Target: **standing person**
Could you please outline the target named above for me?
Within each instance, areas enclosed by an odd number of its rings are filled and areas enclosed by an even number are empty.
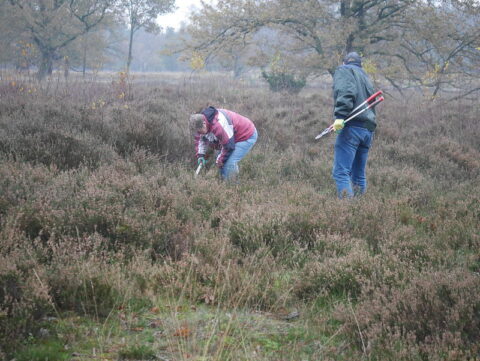
[[[211,106],[198,113],[190,116],[190,124],[192,129],[195,133],[195,144],[198,163],[206,163],[205,156],[209,146],[221,150],[216,160],[216,164],[219,168],[222,179],[230,180],[236,176],[239,172],[238,164],[250,150],[257,141],[257,131],[253,122],[249,119],[232,111],[224,109],[217,109]]]
[[[333,127],[337,134],[332,175],[335,181],[339,198],[351,197],[365,193],[367,187],[366,174],[365,170],[369,151],[376,126],[376,119],[375,110],[371,108],[346,123],[344,121],[354,109],[374,93],[374,89],[367,75],[362,67],[361,57],[355,52],[350,52],[344,59],[343,63],[335,70],[333,84],[334,110],[335,121]]]

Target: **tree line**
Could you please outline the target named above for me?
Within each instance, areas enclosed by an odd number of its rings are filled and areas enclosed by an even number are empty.
[[[52,73],[55,63],[62,63],[68,72],[71,59],[79,59],[84,72],[88,65],[87,58],[95,59],[101,68],[102,57],[119,51],[117,45],[125,34],[128,39],[128,48],[125,65],[128,72],[132,63],[134,36],[140,29],[152,33],[158,32],[160,27],[156,20],[159,15],[170,12],[174,9],[175,0],[0,0],[0,40],[3,51],[2,62],[14,62],[17,68],[25,68],[35,64],[38,69],[38,78],[42,79]]]
[[[440,90],[470,94],[479,91],[480,41],[480,1],[476,0],[273,0],[269,1],[253,0],[219,0],[217,6],[207,5],[193,15],[189,32],[192,37],[185,48],[202,55],[207,59],[220,58],[231,63],[234,69],[240,64],[252,64],[262,67],[267,75],[294,75],[301,79],[326,73],[332,74],[346,52],[356,51],[367,58],[366,70],[387,81],[400,92],[409,87],[420,86],[431,90],[431,95],[436,96]]]
[[[409,87],[419,86],[431,90],[431,95],[436,96],[440,91],[473,94],[479,91],[480,39],[480,0],[221,0],[210,3],[205,1],[199,10],[191,15],[189,25],[179,32],[170,31],[159,45],[165,57],[169,55],[172,69],[185,70],[185,66],[178,66],[179,59],[188,60],[192,70],[210,67],[232,70],[236,77],[250,67],[260,68],[265,76],[271,79],[296,79],[300,83],[306,79],[324,74],[332,74],[346,52],[356,51],[366,58],[365,67],[368,72],[385,80],[400,92]],[[132,64],[135,34],[158,32],[160,24],[156,21],[159,15],[173,11],[175,7],[175,0],[0,0],[0,62],[11,63],[16,58],[17,67],[35,65],[40,79],[51,73],[55,64],[62,62],[67,70],[72,58],[84,70],[90,66],[87,59],[101,59],[119,52],[116,45],[120,42],[128,43],[123,62],[128,72]]]

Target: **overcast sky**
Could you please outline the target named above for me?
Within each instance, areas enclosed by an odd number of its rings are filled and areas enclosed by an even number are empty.
[[[172,27],[178,30],[182,22],[186,22],[192,10],[199,9],[201,6],[201,0],[176,0],[176,4],[177,10],[173,13],[164,15],[158,18],[158,23],[164,28],[168,27]],[[206,3],[214,3],[216,0],[206,0]]]

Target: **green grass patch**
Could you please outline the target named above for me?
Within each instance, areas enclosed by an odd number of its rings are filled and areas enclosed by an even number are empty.
[[[121,350],[118,354],[118,360],[154,360],[157,358],[154,350],[150,346],[144,345],[133,345]]]
[[[71,353],[65,350],[64,345],[60,342],[56,340],[48,341],[42,344],[35,344],[27,346],[22,350],[14,354],[17,361],[63,361],[71,359]]]

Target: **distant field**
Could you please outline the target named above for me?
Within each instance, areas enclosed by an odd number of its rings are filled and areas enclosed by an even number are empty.
[[[103,73],[82,82],[76,74],[66,84],[60,75],[42,84],[2,71],[0,89],[0,359],[33,360],[151,359],[174,360],[473,360],[480,358],[480,127],[477,101],[448,102],[415,96],[408,101],[391,93],[378,108],[378,128],[368,164],[368,191],[364,197],[350,201],[337,201],[331,173],[334,134],[315,142],[314,136],[330,124],[332,103],[328,78],[306,88],[297,96],[270,92],[265,84],[253,77],[237,82],[221,74],[133,74],[133,78],[117,73]],[[194,143],[188,127],[188,115],[210,104],[231,109],[251,118],[258,127],[259,141],[241,164],[240,183],[232,185],[220,182],[213,166],[195,180]]]

